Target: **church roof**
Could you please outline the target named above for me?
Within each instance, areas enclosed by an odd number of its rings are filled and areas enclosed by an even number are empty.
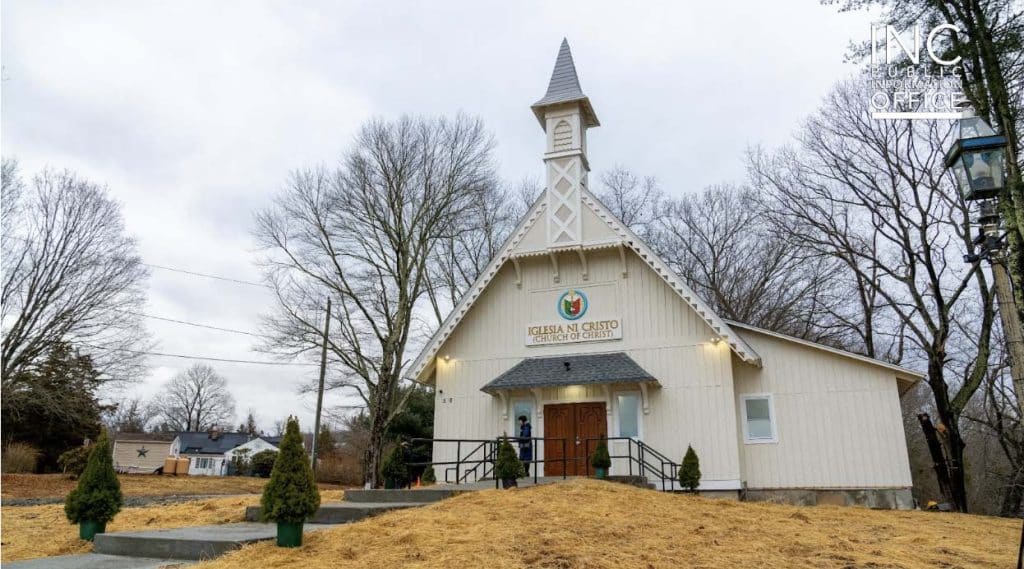
[[[547,91],[544,97],[531,106],[542,126],[545,124],[543,112],[544,107],[577,101],[582,104],[588,127],[599,126],[599,122],[587,96],[582,91],[569,45],[567,40],[563,38]]]
[[[502,390],[571,385],[584,385],[614,383],[649,382],[657,384],[657,380],[624,352],[527,358],[482,387],[481,391],[491,393]]]
[[[711,329],[724,340],[742,361],[760,367],[761,357],[685,284],[657,254],[632,231],[620,221],[585,188],[581,188],[582,203],[618,235],[621,244],[636,253],[644,263],[659,275],[686,304],[690,306]],[[410,367],[410,380],[423,381],[425,373],[432,369],[437,353],[497,274],[503,265],[515,257],[516,247],[532,226],[540,221],[547,206],[547,192],[542,192],[503,246],[452,310],[421,351]]]

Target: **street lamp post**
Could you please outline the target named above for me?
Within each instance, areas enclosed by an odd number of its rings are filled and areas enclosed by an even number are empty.
[[[1007,268],[1007,241],[998,209],[998,200],[1005,183],[1005,157],[1007,138],[996,133],[982,118],[974,116],[973,110],[967,108],[959,121],[959,136],[945,156],[945,166],[952,169],[965,201],[979,201],[979,217],[975,219],[982,231],[973,241],[979,248],[979,253],[965,255],[964,261],[973,264],[987,259],[991,266],[998,309],[1010,359],[1011,376],[1018,405],[1024,414],[1024,333],[1014,299],[1012,285]]]

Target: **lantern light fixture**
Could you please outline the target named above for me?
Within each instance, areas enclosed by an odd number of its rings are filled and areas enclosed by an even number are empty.
[[[991,126],[981,118],[974,115],[973,108],[964,108],[958,123],[957,139],[945,155],[945,167],[953,169],[956,180],[964,199],[970,201],[994,198],[1003,190],[1005,182],[1005,154],[1007,143],[1006,137],[995,133]]]

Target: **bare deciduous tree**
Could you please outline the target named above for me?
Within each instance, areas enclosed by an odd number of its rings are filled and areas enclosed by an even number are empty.
[[[185,431],[205,431],[216,427],[229,428],[234,424],[235,414],[235,401],[228,389],[227,380],[207,364],[196,364],[178,374],[167,383],[162,393],[155,402],[160,417],[170,430]]]
[[[601,175],[602,188],[596,195],[606,207],[639,236],[646,240],[650,239],[657,224],[664,214],[664,195],[656,178],[649,176],[641,178],[623,166],[619,165]]]
[[[807,260],[805,251],[793,247],[775,233],[765,221],[764,206],[749,189],[725,185],[710,187],[699,194],[666,201],[665,213],[660,218],[655,243],[659,253],[688,284],[722,316],[756,326],[808,339],[842,345],[842,336],[830,325],[833,316],[845,300],[836,288],[840,283],[833,275],[829,260]]]
[[[493,185],[492,139],[480,121],[461,116],[451,119],[401,119],[393,122],[373,121],[364,126],[338,170],[314,168],[296,173],[271,209],[258,215],[256,235],[265,253],[263,261],[266,276],[277,294],[279,310],[266,318],[266,329],[273,338],[264,349],[295,356],[316,349],[321,343],[322,308],[326,295],[330,295],[336,307],[328,345],[333,365],[329,388],[354,391],[366,404],[371,425],[366,465],[366,481],[376,485],[386,429],[403,404],[398,395],[417,309],[430,310],[428,293],[432,261],[445,243],[471,228],[462,221],[468,211],[479,211]]]
[[[900,354],[904,363],[926,367],[938,417],[948,435],[948,470],[952,484],[950,500],[961,512],[967,509],[961,414],[985,377],[990,357],[990,339],[994,318],[991,292],[983,272],[960,261],[962,252],[971,250],[966,206],[943,169],[942,159],[948,136],[948,127],[925,121],[877,121],[870,118],[868,94],[855,82],[839,84],[821,110],[803,126],[797,150],[784,150],[771,155],[754,154],[749,165],[757,187],[772,198],[770,218],[777,232],[794,245],[840,261],[848,276],[872,295],[870,302],[860,299],[866,308],[877,302],[884,305],[888,318],[884,326],[892,342],[912,344],[889,352],[874,349],[876,354]],[[955,350],[966,351],[958,363],[950,360]],[[978,331],[970,338],[962,332],[967,329]]]
[[[146,432],[150,426],[159,414],[159,410],[139,397],[129,397],[113,403],[108,409],[104,417],[104,424],[114,432]]]
[[[144,301],[144,282],[148,274],[136,250],[135,240],[126,235],[119,204],[111,199],[105,189],[66,171],[43,170],[28,186],[21,181],[14,161],[4,160],[2,174],[3,226],[2,266],[3,272],[0,296],[3,335],[1,372],[4,384],[20,376],[59,342],[66,342],[90,358],[104,381],[133,379],[141,369],[142,357],[129,349],[143,350],[146,336],[138,313]]]

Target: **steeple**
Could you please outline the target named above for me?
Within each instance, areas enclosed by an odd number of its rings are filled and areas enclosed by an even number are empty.
[[[546,107],[567,103],[578,102],[583,108],[587,128],[601,126],[588,98],[582,91],[569,45],[567,39],[563,38],[551,77],[547,91],[544,97],[531,106],[541,125],[545,127],[544,112]]]
[[[547,245],[549,249],[578,248],[583,244],[581,205],[582,192],[586,188],[589,166],[586,154],[586,130],[599,124],[588,98],[581,89],[568,41],[563,39],[545,97],[530,106],[546,133],[546,150],[544,157],[547,174]]]

